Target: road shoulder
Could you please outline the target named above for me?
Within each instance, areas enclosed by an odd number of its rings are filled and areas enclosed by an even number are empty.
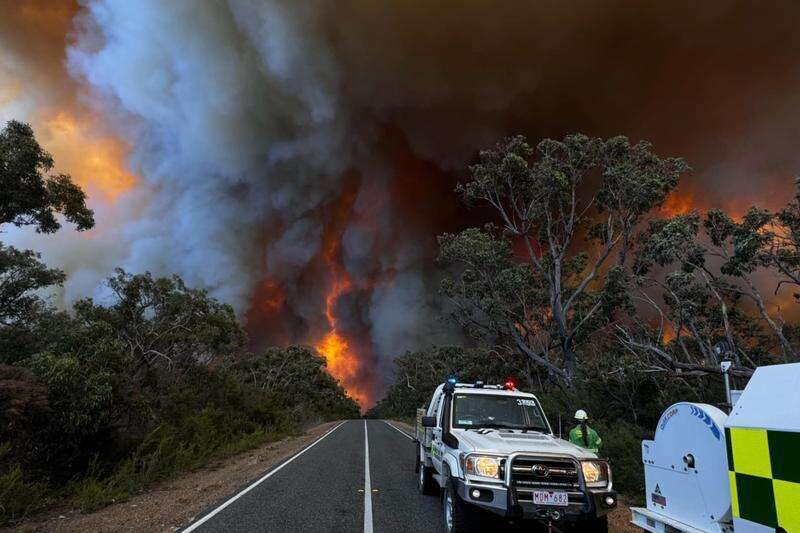
[[[286,438],[217,462],[203,469],[185,474],[132,497],[125,502],[113,505],[93,513],[84,515],[77,511],[63,511],[59,514],[31,520],[4,531],[37,532],[41,531],[65,533],[93,532],[114,533],[149,531],[156,532],[172,532],[188,525],[204,510],[258,478],[265,472],[308,445],[334,427],[337,423],[324,423],[311,428],[303,436]]]
[[[413,438],[415,435],[415,428],[411,425],[405,422],[397,420],[389,420],[388,422],[393,425],[398,429],[402,431],[408,435],[408,436]]]

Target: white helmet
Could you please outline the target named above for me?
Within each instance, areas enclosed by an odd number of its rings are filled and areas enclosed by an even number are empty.
[[[574,417],[575,419],[581,421],[585,421],[589,419],[588,415],[585,411],[581,409],[576,412]]]

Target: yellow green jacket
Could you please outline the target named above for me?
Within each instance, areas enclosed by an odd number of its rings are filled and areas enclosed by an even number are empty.
[[[582,426],[578,425],[570,431],[569,438],[569,442],[586,449],[594,453],[599,453],[600,449],[602,446],[602,440],[594,429],[587,426],[588,438],[588,445],[584,442]]]

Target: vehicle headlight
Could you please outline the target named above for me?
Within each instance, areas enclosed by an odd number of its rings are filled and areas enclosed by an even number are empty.
[[[588,487],[603,487],[609,484],[610,470],[608,463],[601,461],[582,461],[582,470],[585,482]]]
[[[467,456],[465,463],[465,470],[467,474],[490,478],[499,479],[500,475],[500,460],[495,457],[475,455]]]

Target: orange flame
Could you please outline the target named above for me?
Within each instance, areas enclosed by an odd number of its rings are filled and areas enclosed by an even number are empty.
[[[673,216],[686,214],[697,208],[697,203],[695,200],[694,196],[691,192],[675,191],[668,195],[663,205],[662,204],[661,211],[667,216]]]
[[[334,223],[326,228],[323,240],[323,258],[332,278],[331,286],[325,300],[325,315],[330,330],[313,346],[326,360],[328,372],[342,384],[350,396],[356,400],[362,407],[370,403],[370,395],[361,382],[362,363],[352,345],[339,330],[336,314],[336,304],[341,297],[353,290],[354,284],[348,273],[340,266],[341,234],[334,226],[347,217],[355,195],[344,194],[336,207]]]
[[[339,297],[351,289],[353,283],[346,274],[343,278],[336,279],[331,290],[326,298],[326,308],[325,313],[330,329],[328,333],[315,345],[315,349],[326,359],[327,369],[332,376],[342,383],[350,396],[363,406],[369,402],[369,396],[359,382],[359,375],[361,368],[361,362],[347,340],[337,329],[337,320],[334,313],[336,303]]]

